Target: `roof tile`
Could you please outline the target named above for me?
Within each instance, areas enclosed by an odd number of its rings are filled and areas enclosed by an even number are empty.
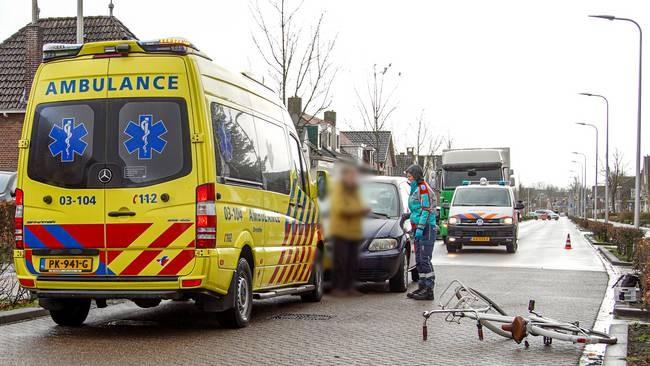
[[[26,25],[0,44],[0,110],[21,110],[25,108],[23,97],[24,92],[25,36]],[[121,39],[138,39],[121,21],[114,17],[102,16],[89,16],[84,18],[85,42]],[[43,43],[76,43],[76,17],[59,17],[57,18],[47,18],[39,19],[38,24],[42,29]]]

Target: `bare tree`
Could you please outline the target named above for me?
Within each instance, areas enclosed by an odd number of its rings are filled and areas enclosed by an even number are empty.
[[[366,83],[366,89],[363,94],[355,88],[355,92],[357,97],[357,108],[362,119],[365,128],[373,133],[373,144],[378,156],[380,147],[380,133],[388,128],[388,123],[392,115],[397,108],[397,103],[394,98],[395,91],[397,90],[398,84],[397,78],[401,77],[401,73],[397,73],[396,78],[390,73],[392,64],[389,64],[378,70],[375,63],[371,74]],[[376,158],[376,166],[378,173],[382,163]]]
[[[626,174],[627,166],[623,158],[623,154],[616,148],[613,154],[612,164],[610,164],[609,185],[609,192],[611,205],[611,209],[615,212],[617,211],[616,202],[616,197],[618,192],[618,188],[622,185],[624,181],[624,177]]]
[[[255,0],[251,5],[251,12],[257,26],[257,30],[252,36],[255,46],[268,67],[270,76],[277,83],[277,92],[286,106],[288,96],[296,96],[302,98],[302,109],[296,123],[298,128],[309,122],[314,116],[327,109],[331,104],[331,87],[338,70],[332,61],[333,53],[336,42],[336,36],[330,39],[324,39],[322,32],[325,13],[321,12],[309,31],[302,29],[299,20],[301,18],[303,1],[275,0],[264,0],[264,5],[260,5],[259,0]]]
[[[424,112],[424,108],[416,120],[417,125],[416,142],[415,151],[416,159],[420,159],[422,155],[422,165],[425,176],[429,176],[433,167],[432,157],[443,144],[443,137],[439,135],[435,135],[431,129],[430,124],[425,121]]]

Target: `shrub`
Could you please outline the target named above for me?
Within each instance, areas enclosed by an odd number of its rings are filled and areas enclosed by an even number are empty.
[[[28,292],[24,289],[19,287],[15,277],[12,273],[13,272],[12,261],[12,252],[15,243],[14,238],[14,222],[15,204],[8,202],[0,202],[0,309],[11,308],[24,301],[29,297]]]
[[[636,241],[644,237],[644,232],[638,229],[623,227],[615,227],[611,229],[612,235],[612,241],[617,245],[617,249],[618,253],[625,256],[628,261],[632,260],[634,244]]]
[[[643,293],[643,301],[646,306],[650,305],[650,238],[645,238],[637,241],[636,250],[634,260],[634,266],[641,274],[641,278]]]
[[[598,241],[605,242],[609,241],[611,232],[612,234],[613,225],[608,223],[608,224],[601,222],[593,221],[589,221],[589,229],[593,232],[594,236]]]

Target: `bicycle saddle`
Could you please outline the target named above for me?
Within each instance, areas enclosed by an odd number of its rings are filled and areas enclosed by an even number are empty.
[[[513,322],[508,324],[504,324],[501,326],[502,330],[512,333],[512,339],[519,344],[527,336],[526,325],[524,318],[520,316],[516,316],[513,321]]]

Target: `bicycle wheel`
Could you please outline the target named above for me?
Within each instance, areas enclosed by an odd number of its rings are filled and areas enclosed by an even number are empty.
[[[616,344],[618,339],[603,332],[597,331],[591,329],[583,328],[573,325],[547,324],[536,322],[530,326],[530,335],[539,335],[550,338],[567,341],[574,343],[593,344]]]
[[[469,288],[470,291],[476,296],[480,298],[487,303],[491,305],[493,309],[501,315],[507,316],[508,314],[497,304],[489,298],[477,290],[473,289],[474,288]]]

